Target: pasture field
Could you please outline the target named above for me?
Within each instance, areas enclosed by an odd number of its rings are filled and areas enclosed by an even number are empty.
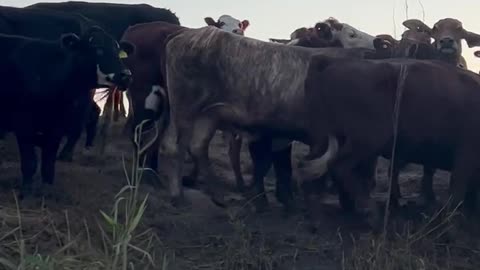
[[[341,212],[334,193],[318,201],[318,223],[314,231],[301,213],[286,215],[274,197],[274,174],[270,173],[266,182],[271,210],[256,214],[248,201],[234,191],[234,179],[224,142],[218,134],[214,139],[210,151],[216,172],[223,180],[226,196],[232,207],[225,209],[214,206],[205,195],[197,190],[187,188],[186,196],[191,203],[188,209],[175,209],[168,204],[168,196],[163,186],[167,181],[161,172],[159,178],[145,171],[134,205],[139,206],[147,194],[146,207],[136,227],[130,223],[126,226],[120,223],[127,215],[132,221],[132,212],[125,213],[124,203],[129,199],[128,189],[122,196],[126,200],[117,200],[116,196],[127,183],[122,160],[123,155],[128,172],[132,165],[132,144],[121,133],[123,122],[114,125],[106,152],[102,157],[95,152],[87,153],[82,149],[83,138],[79,144],[73,163],[58,162],[55,187],[44,197],[29,198],[17,204],[12,189],[20,178],[19,161],[15,139],[10,135],[1,143],[0,170],[0,269],[152,269],[185,270],[189,269],[270,270],[376,269],[380,270],[409,269],[480,269],[480,222],[464,224],[458,212],[447,206],[436,219],[426,215],[413,204],[408,204],[392,214],[387,237],[373,235],[367,225],[357,217]],[[421,167],[410,164],[400,177],[402,195],[413,198],[420,189]],[[388,162],[381,160],[377,171],[378,179],[375,196],[381,201],[388,189],[387,178]],[[441,202],[446,201],[449,173],[438,171],[435,176],[434,189]],[[251,164],[244,144],[242,155],[242,163],[245,179],[249,180]],[[306,154],[306,146],[295,147],[294,169],[300,156]],[[117,222],[112,216],[112,209],[117,209]],[[162,160],[160,167],[168,166],[168,160]]]

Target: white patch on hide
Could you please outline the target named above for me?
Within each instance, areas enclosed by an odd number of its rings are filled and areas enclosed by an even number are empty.
[[[146,97],[145,102],[145,109],[148,109],[157,112],[161,101],[161,98],[165,96],[165,91],[161,86],[157,85],[153,85],[150,94]]]
[[[97,65],[97,84],[103,86],[113,86],[113,79],[114,75],[113,73],[109,74],[106,74],[101,71],[99,65]]]

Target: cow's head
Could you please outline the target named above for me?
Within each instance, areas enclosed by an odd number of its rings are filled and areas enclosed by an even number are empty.
[[[418,29],[412,29],[408,29],[403,33],[400,41],[396,40],[396,39],[389,35],[379,35],[375,38],[374,42],[374,46],[377,51],[383,51],[385,54],[389,53],[393,57],[403,57],[421,59],[431,59],[435,58],[436,54],[434,49],[431,43],[431,39],[428,33],[422,32]]]
[[[229,15],[221,15],[217,21],[210,17],[207,17],[204,19],[207,25],[216,27],[222,30],[233,33],[241,35],[244,35],[244,32],[249,25],[249,21],[245,20],[241,21]]]
[[[456,59],[458,60],[462,52],[461,40],[464,39],[469,47],[480,46],[480,35],[468,31],[464,29],[462,23],[458,20],[449,18],[439,20],[432,29],[420,21],[415,19],[405,21],[404,24],[410,28],[422,29],[420,30],[427,33],[434,39],[434,45],[436,49],[441,55]]]
[[[321,23],[317,23],[314,28],[309,28],[303,27],[299,28],[292,32],[290,36],[291,40],[286,45],[317,48],[330,47],[342,47],[340,43],[333,41],[332,35],[320,30],[325,26]]]
[[[337,20],[333,18],[330,18],[321,23],[317,23],[316,27],[315,27],[320,37],[327,37],[331,35],[333,41],[341,43],[343,48],[365,48],[374,49],[373,40],[374,42],[375,37],[370,35],[355,28],[345,23],[341,23]]]
[[[74,53],[77,57],[77,61],[84,63],[89,66],[95,64],[96,68],[97,85],[110,87],[116,85],[122,89],[126,89],[131,79],[131,73],[123,64],[122,59],[133,53],[134,49],[133,45],[127,42],[122,41],[120,44],[102,29],[98,27],[92,27],[80,37],[74,34],[66,34],[62,35],[61,40],[62,47],[67,50]]]

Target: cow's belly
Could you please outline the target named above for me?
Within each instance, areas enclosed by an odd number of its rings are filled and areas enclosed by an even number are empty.
[[[455,148],[450,144],[439,144],[429,143],[419,144],[399,142],[395,150],[397,159],[399,159],[405,162],[415,163],[443,170],[451,171],[455,157]],[[390,145],[384,149],[383,154],[385,158],[391,159],[392,155],[392,144],[388,144]]]

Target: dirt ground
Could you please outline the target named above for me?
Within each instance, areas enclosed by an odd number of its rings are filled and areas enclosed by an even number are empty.
[[[268,173],[267,186],[271,209],[262,214],[254,213],[244,199],[233,191],[234,181],[225,145],[220,135],[216,136],[210,150],[215,170],[220,178],[232,188],[225,191],[233,206],[226,209],[218,208],[200,191],[187,188],[186,195],[191,204],[189,209],[178,210],[168,206],[165,190],[153,187],[152,183],[166,182],[161,171],[159,179],[150,174],[145,175],[142,186],[142,194],[149,194],[147,210],[142,221],[141,230],[149,229],[155,236],[152,248],[157,254],[156,260],[162,259],[168,262],[168,269],[295,269],[299,270],[358,269],[344,265],[349,256],[361,256],[353,253],[353,242],[369,241],[374,238],[365,223],[357,218],[341,212],[334,194],[318,202],[322,223],[313,233],[301,213],[286,216],[274,197],[273,173]],[[125,156],[126,164],[130,166],[131,147],[129,141],[121,135],[122,122],[115,126],[105,154],[87,153],[82,149],[83,139],[79,144],[73,163],[57,162],[55,195],[51,198],[33,198],[21,202],[20,206],[23,217],[23,230],[25,235],[31,235],[52,223],[59,229],[43,233],[41,238],[31,238],[31,247],[46,255],[54,252],[67,232],[78,240],[79,245],[94,245],[102,240],[94,233],[90,236],[82,232],[89,226],[93,227],[102,219],[99,210],[110,211],[115,195],[126,183],[121,156]],[[10,135],[1,145],[0,186],[0,221],[3,227],[16,222],[15,203],[12,189],[20,178],[19,161],[15,139]],[[421,167],[410,165],[401,175],[402,194],[413,199],[420,189]],[[469,238],[469,250],[458,257],[458,264],[451,268],[421,268],[426,269],[480,269],[474,256],[478,256],[478,241]],[[384,198],[387,188],[386,175],[388,163],[381,159],[377,172],[378,180],[375,197]],[[433,187],[438,197],[445,198],[448,185],[448,173],[437,171]],[[242,153],[242,165],[245,179],[250,180],[249,169],[251,165],[244,145]],[[299,157],[307,152],[304,145],[295,145],[294,168]],[[6,247],[0,250],[0,257],[12,254]]]

